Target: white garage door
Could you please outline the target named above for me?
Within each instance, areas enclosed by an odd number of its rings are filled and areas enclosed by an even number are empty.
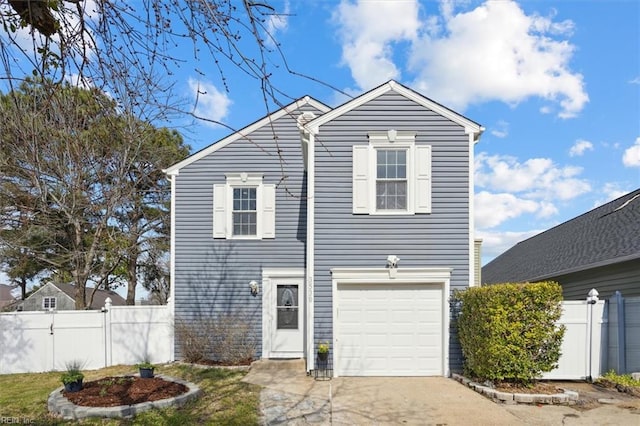
[[[443,374],[443,317],[442,313],[443,293],[441,285],[411,284],[338,284],[337,336],[338,353],[335,367],[338,375],[343,376],[430,376]]]

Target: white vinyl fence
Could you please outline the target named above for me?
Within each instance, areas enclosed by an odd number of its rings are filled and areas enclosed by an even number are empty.
[[[0,374],[53,371],[65,370],[67,364],[76,361],[80,362],[83,369],[96,369],[117,364],[134,364],[146,359],[155,363],[174,361],[173,338],[173,319],[171,305],[159,306],[111,306],[109,299],[107,305],[100,311],[82,311],[16,312],[0,314]]]
[[[561,357],[557,368],[543,375],[543,379],[556,380],[582,380],[600,377],[605,371],[606,361],[605,350],[607,346],[606,311],[605,301],[601,300],[591,302],[583,301],[563,301],[563,313],[559,323],[566,327],[561,349]]]

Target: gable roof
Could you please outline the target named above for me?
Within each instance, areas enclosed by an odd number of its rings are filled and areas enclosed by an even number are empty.
[[[264,126],[280,118],[297,110],[306,105],[309,105],[325,113],[332,109],[328,106],[308,96],[305,96],[249,125],[214,143],[193,154],[180,162],[173,165],[163,171],[169,175],[175,175],[179,174],[179,170],[188,165],[222,148],[239,139],[247,138],[247,135]]]
[[[98,289],[95,294],[90,309],[99,309],[103,307],[107,298],[112,298],[112,306],[122,306],[126,305],[126,300],[117,293],[113,291],[109,290]],[[49,282],[28,297],[27,299],[32,297],[47,286],[52,286],[58,289],[73,301],[75,301],[75,295],[76,287],[73,285],[65,283],[56,283],[56,284]],[[93,288],[87,287],[87,292],[93,291]]]
[[[90,309],[98,309],[104,306],[107,298],[112,298],[112,306],[122,306],[126,305],[126,300],[117,293],[113,291],[109,290],[98,289],[95,294]],[[75,300],[75,295],[76,287],[73,285],[65,283],[59,283],[54,285],[61,290],[73,300]],[[87,287],[87,297],[94,288]]]
[[[640,188],[617,199],[519,243],[502,254],[482,268],[482,283],[515,282],[536,281],[583,270],[640,258]]]
[[[398,93],[435,112],[464,127],[466,134],[474,134],[474,141],[478,140],[484,129],[481,125],[434,101],[393,80],[389,81],[359,96],[307,123],[305,127],[312,133],[317,134],[320,126],[382,95],[391,91]]]

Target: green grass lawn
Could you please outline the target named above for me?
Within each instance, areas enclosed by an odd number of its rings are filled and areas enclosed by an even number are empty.
[[[202,369],[180,364],[159,365],[155,373],[183,379],[197,384],[203,392],[201,397],[178,409],[172,408],[148,411],[128,420],[111,420],[91,418],[78,422],[90,425],[181,425],[198,424],[253,425],[258,424],[258,415],[260,386],[240,382],[246,373],[243,371],[213,368]],[[48,413],[47,404],[48,394],[61,385],[60,379],[61,372],[50,373],[0,375],[0,418],[15,418],[21,423],[30,423],[36,425],[70,424],[75,422],[64,422]],[[107,376],[137,373],[135,366],[115,366],[93,371],[83,371],[86,382]]]

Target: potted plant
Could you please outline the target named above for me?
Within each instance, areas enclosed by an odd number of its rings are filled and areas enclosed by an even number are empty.
[[[66,371],[61,375],[61,380],[64,385],[65,391],[70,392],[77,392],[81,390],[83,386],[83,382],[84,374],[80,371],[82,364],[78,361],[73,361],[66,364]]]
[[[146,360],[142,362],[136,365],[136,366],[139,370],[140,377],[143,378],[152,378],[154,377],[154,373],[155,365],[150,362]]]
[[[317,354],[319,361],[326,363],[328,359],[329,349],[329,343],[325,341],[318,344]]]

